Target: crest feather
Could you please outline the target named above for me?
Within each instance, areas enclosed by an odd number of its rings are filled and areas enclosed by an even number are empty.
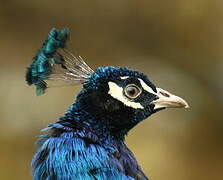
[[[28,85],[34,84],[36,87],[36,94],[39,95],[44,94],[45,90],[49,87],[70,86],[77,85],[83,83],[88,77],[90,75],[94,72],[84,61],[80,56],[76,57],[66,49],[66,43],[69,37],[69,31],[67,28],[60,30],[53,28],[48,35],[47,39],[46,39],[41,48],[37,53],[33,59],[32,64],[28,67],[26,75],[26,80]]]

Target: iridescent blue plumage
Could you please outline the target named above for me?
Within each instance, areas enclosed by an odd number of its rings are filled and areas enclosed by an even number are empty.
[[[32,164],[34,171],[34,180],[52,179],[65,180],[73,179],[82,180],[104,180],[108,179],[115,180],[131,180],[138,179],[145,180],[147,179],[137,163],[133,155],[124,142],[124,137],[131,128],[146,117],[153,112],[145,113],[141,113],[123,106],[118,101],[109,100],[107,92],[103,92],[107,87],[102,85],[108,81],[119,79],[119,77],[128,75],[142,78],[146,80],[146,76],[140,73],[125,68],[101,67],[96,70],[86,81],[82,90],[78,95],[76,101],[68,110],[63,117],[61,117],[59,121],[50,125],[44,131],[50,132],[39,140],[39,149],[33,160]],[[110,106],[123,108],[121,114],[115,109]],[[97,90],[101,92],[100,97],[92,92]],[[126,128],[119,129],[124,126]],[[130,115],[133,118],[129,119]],[[108,99],[109,101],[103,102]]]
[[[168,92],[156,87],[145,75],[136,71],[127,68],[105,67],[99,67],[94,71],[89,68],[82,58],[77,58],[65,50],[66,54],[64,57],[57,49],[64,49],[68,35],[68,29],[60,30],[53,29],[42,47],[34,58],[32,63],[27,72],[26,79],[29,85],[34,84],[37,88],[37,94],[42,94],[48,86],[46,80],[63,80],[66,82],[83,84],[83,88],[77,96],[75,101],[61,118],[56,122],[51,124],[44,130],[45,134],[41,136],[38,142],[38,150],[32,161],[33,175],[33,180],[148,180],[138,164],[133,154],[127,147],[125,143],[125,135],[137,124],[154,113],[171,105],[171,98],[166,98],[171,96]],[[180,98],[176,99],[174,95],[174,106],[187,105]],[[167,105],[161,105],[167,101]],[[57,69],[59,64],[59,72]]]

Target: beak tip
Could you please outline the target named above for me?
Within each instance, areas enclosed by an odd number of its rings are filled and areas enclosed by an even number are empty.
[[[190,107],[186,101],[182,99],[183,102],[181,103],[185,106],[183,107],[187,109],[189,108],[190,108]]]
[[[189,109],[190,107],[187,103],[185,106],[186,109]]]

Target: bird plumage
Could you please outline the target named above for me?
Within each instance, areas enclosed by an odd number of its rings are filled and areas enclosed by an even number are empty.
[[[76,59],[73,55],[69,58],[59,53],[59,49],[65,48],[66,40],[68,36],[68,30],[59,30],[53,29],[41,49],[36,55],[32,64],[28,69],[26,77],[28,84],[34,84],[37,88],[37,94],[43,94],[48,86],[48,81],[53,80],[52,75],[58,76],[55,66],[59,66],[61,70],[59,76],[59,80],[65,80],[65,82],[78,82],[83,84],[83,88],[77,96],[75,101],[68,109],[64,115],[56,122],[51,124],[44,130],[45,134],[41,136],[38,142],[38,150],[32,161],[33,175],[33,180],[132,180],[147,180],[147,178],[138,164],[133,154],[128,148],[125,143],[125,135],[137,124],[154,113],[165,108],[159,100],[162,93],[156,87],[144,74],[138,72],[127,68],[105,67],[99,67],[94,71],[89,68],[83,60]],[[50,48],[46,48],[49,42],[52,43]],[[54,49],[48,52],[44,49]],[[57,35],[62,33],[62,36]]]
[[[34,57],[31,65],[27,68],[26,79],[27,83],[30,85],[34,84],[36,87],[36,95],[40,95],[44,94],[46,89],[49,87],[60,86],[60,85],[54,83],[60,81],[67,83],[61,86],[69,85],[73,85],[83,83],[89,75],[93,73],[93,71],[83,60],[80,56],[78,57],[73,56],[65,47],[69,36],[69,31],[67,28],[60,30],[53,28],[49,33],[41,48]],[[51,85],[46,82],[50,80],[55,82]]]

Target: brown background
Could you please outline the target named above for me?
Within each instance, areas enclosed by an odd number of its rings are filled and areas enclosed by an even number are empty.
[[[5,1],[1,0],[0,11],[0,101],[0,180],[30,180],[30,161],[35,150],[34,143],[40,130],[58,119],[72,102],[75,95],[82,87],[70,87],[49,89],[47,94],[37,98],[33,87],[28,87],[24,80],[24,73],[32,58],[51,28],[69,27],[71,31],[70,49],[77,54],[82,55],[93,69],[99,66],[109,65],[120,66],[127,66],[141,71],[149,75],[150,79],[158,86],[184,97],[189,103],[191,108],[187,110],[183,109],[173,109],[165,110],[154,115],[140,124],[130,132],[127,141],[147,175],[153,180],[223,180],[223,60],[223,1],[217,0],[116,0],[109,1],[101,0],[11,0]]]

